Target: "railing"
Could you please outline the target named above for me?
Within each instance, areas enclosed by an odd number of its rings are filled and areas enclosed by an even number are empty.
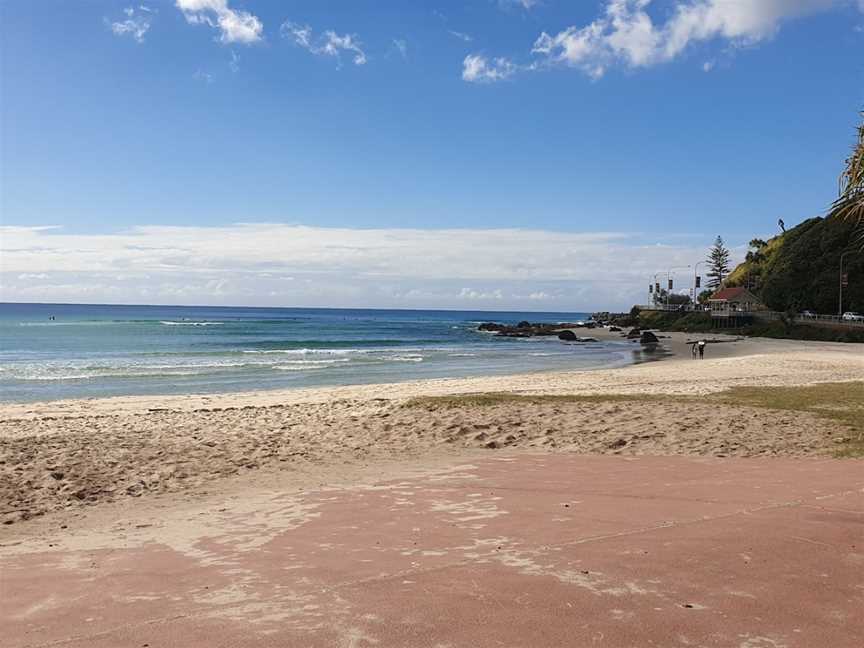
[[[864,327],[864,321],[858,320],[844,320],[841,316],[833,315],[823,315],[817,314],[809,315],[797,314],[792,317],[792,322],[803,324],[825,324],[856,327]],[[774,311],[755,311],[749,314],[759,318],[773,320],[778,320],[787,316],[786,314]]]
[[[672,305],[659,304],[655,305],[636,305],[640,310],[647,311],[676,312],[705,312],[710,314],[712,318],[718,318],[752,317],[767,320],[779,320],[789,316],[785,313],[767,310],[707,309],[703,306],[690,304],[680,305]],[[797,314],[792,317],[792,321],[799,324],[824,325],[847,327],[864,327],[864,321],[858,320],[844,320],[841,316],[816,314],[812,315]]]
[[[680,312],[700,311],[704,309],[700,306],[695,307],[691,304],[658,304],[654,305],[636,305],[637,309],[644,311]]]

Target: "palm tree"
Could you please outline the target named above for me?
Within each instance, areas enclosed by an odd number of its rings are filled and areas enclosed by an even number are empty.
[[[846,168],[840,176],[840,194],[838,198],[833,204],[831,210],[831,215],[846,219],[853,220],[859,225],[864,226],[864,119],[858,129],[858,139],[850,156],[846,161]],[[864,230],[860,233],[864,238]]]

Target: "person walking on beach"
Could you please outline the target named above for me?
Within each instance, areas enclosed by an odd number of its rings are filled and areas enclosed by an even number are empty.
[[[697,359],[697,344],[698,343],[695,342],[691,343],[691,355],[693,359]]]
[[[704,340],[700,340],[698,343],[699,360],[704,359],[704,354],[706,343]]]

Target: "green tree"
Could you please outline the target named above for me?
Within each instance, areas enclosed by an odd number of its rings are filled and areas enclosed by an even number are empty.
[[[708,279],[706,283],[709,288],[718,288],[729,273],[730,269],[729,264],[730,254],[729,250],[725,247],[722,237],[718,235],[706,261],[709,267],[707,274]]]
[[[684,294],[670,293],[665,289],[661,289],[660,293],[656,295],[655,304],[663,304],[676,305],[689,304],[691,301],[691,296]]]
[[[767,243],[761,239],[755,238],[749,242],[749,249],[746,255],[745,260],[750,263],[757,264],[764,260],[763,250],[767,245]]]

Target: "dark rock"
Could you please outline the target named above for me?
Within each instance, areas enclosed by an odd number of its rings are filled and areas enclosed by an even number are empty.
[[[53,471],[49,474],[56,480],[62,480],[64,477],[64,473],[60,471]]]
[[[497,332],[499,336],[508,337],[521,338],[525,338],[532,337],[534,334],[529,330],[505,330]]]
[[[640,339],[640,344],[645,345],[653,344],[655,345],[659,343],[657,336],[653,333],[649,331],[646,331],[641,334]]]
[[[531,328],[532,326],[531,322],[525,321],[520,321],[517,325],[516,327],[520,329]]]
[[[611,332],[620,332],[621,330],[619,327],[615,326],[610,326],[608,330]]]
[[[629,339],[636,339],[640,337],[641,335],[641,330],[638,328],[634,328],[630,330],[630,331],[627,335],[628,340]]]
[[[612,449],[619,448],[623,447],[627,445],[627,440],[623,438],[620,438],[608,444],[608,447]]]
[[[499,331],[508,328],[504,325],[492,322],[481,323],[478,327],[479,331]]]
[[[558,333],[558,339],[565,341],[578,341],[579,339],[577,335],[571,330],[565,330]]]

